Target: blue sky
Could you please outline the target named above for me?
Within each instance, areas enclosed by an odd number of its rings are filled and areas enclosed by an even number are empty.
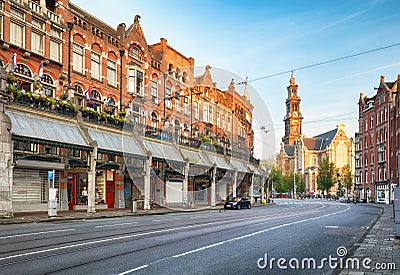
[[[209,65],[229,71],[243,78],[247,75],[250,80],[269,75],[393,44],[400,42],[398,34],[400,25],[396,11],[399,2],[394,0],[352,1],[222,1],[203,0],[199,1],[165,0],[115,0],[111,1],[101,0],[92,1],[74,0],[74,3],[115,28],[123,22],[130,26],[136,13],[141,15],[141,24],[149,44],[157,43],[160,37],[165,37],[170,45],[185,55],[194,57],[196,66]],[[385,81],[395,81],[400,71],[400,45],[392,48],[312,68],[294,72],[302,101],[301,110],[304,117],[303,124],[303,135],[312,136],[334,129],[338,123],[345,123],[348,136],[353,136],[357,129],[357,105],[360,91],[372,97],[375,92],[374,87],[378,87],[380,75],[385,75]],[[251,85],[263,100],[268,109],[272,119],[271,125],[265,125],[270,131],[269,135],[275,133],[275,145],[269,147],[277,147],[284,133],[283,122],[285,111],[286,88],[290,78],[290,73],[251,82]],[[219,87],[226,87],[229,83],[219,83]]]

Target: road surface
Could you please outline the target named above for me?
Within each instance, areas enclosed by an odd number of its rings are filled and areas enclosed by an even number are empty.
[[[379,208],[366,205],[357,205],[318,200],[276,200],[276,204],[240,210],[219,211],[215,210],[135,217],[10,225],[0,225],[0,274],[316,274],[330,274],[333,270],[323,258],[339,258],[338,253],[346,253],[378,216],[380,212]]]

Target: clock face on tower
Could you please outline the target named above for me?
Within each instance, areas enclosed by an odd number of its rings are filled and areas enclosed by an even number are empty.
[[[293,114],[294,117],[298,117],[296,116],[298,115],[296,111],[294,111]]]

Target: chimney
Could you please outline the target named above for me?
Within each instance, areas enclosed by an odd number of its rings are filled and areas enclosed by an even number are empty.
[[[385,80],[384,75],[381,75],[380,78],[380,83],[383,83]]]

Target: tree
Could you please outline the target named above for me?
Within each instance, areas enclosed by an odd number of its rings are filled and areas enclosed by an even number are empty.
[[[303,193],[305,190],[305,183],[298,173],[295,174],[296,189],[296,193]],[[293,172],[291,172],[290,175],[286,176],[285,178],[286,190],[290,192],[290,191],[294,190],[294,183],[293,176]]]
[[[341,182],[343,183],[343,187],[346,188],[348,194],[350,193],[353,186],[353,176],[351,172],[350,166],[348,165],[346,165],[341,168]]]
[[[272,185],[272,182],[277,193],[283,193],[287,191],[285,181],[282,172],[279,168],[275,167],[273,167],[270,174],[269,179]]]
[[[332,187],[336,181],[336,174],[337,170],[335,164],[331,162],[326,158],[324,158],[321,162],[319,167],[318,170],[318,174],[317,178],[318,188],[319,189],[321,190],[323,195],[324,195],[324,191],[329,192],[330,188],[332,188]]]

